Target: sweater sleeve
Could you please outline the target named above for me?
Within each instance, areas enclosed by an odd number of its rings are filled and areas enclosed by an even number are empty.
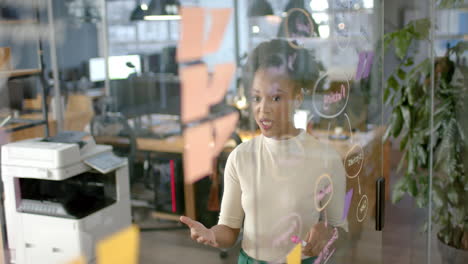
[[[235,148],[228,157],[224,173],[224,191],[222,199],[220,214],[218,224],[227,226],[233,228],[241,228],[244,216],[244,211],[242,207],[241,200],[241,195],[242,193],[239,179],[237,171],[237,163],[238,165],[237,156],[237,148]]]

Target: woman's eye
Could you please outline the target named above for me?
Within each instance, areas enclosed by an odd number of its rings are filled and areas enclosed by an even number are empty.
[[[259,102],[260,101],[260,97],[258,96],[252,96],[251,99],[253,102]]]
[[[274,101],[276,102],[280,100],[280,96],[274,96],[273,98],[273,102]]]

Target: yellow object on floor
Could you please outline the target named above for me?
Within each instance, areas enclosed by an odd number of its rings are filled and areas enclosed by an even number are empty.
[[[67,264],[86,264],[85,258],[82,256],[81,257],[76,259],[73,261]]]
[[[138,264],[139,238],[139,231],[136,225],[133,225],[115,234],[114,235],[99,242],[96,247],[97,261],[98,264]]]

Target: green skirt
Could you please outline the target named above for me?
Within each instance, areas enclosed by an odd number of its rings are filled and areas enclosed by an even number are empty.
[[[269,262],[257,260],[247,255],[243,249],[241,249],[240,252],[238,260],[238,264],[266,264]],[[303,259],[301,263],[304,264],[313,264],[313,263],[317,257],[309,257],[311,258]]]

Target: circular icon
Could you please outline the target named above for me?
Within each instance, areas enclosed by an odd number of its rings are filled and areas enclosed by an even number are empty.
[[[316,182],[315,186],[314,199],[314,203],[316,208],[318,212],[321,212],[328,204],[331,200],[332,199],[334,190],[333,189],[333,183],[331,178],[330,175],[325,173],[320,176]],[[318,191],[319,183],[323,180],[321,179],[325,179],[328,183],[328,184],[322,185],[326,187],[319,190]],[[322,202],[323,206],[321,208],[320,206],[320,202],[324,199],[327,194],[330,194],[328,195],[328,199],[326,202]]]
[[[310,16],[306,11],[300,8],[293,8],[288,10],[286,14],[284,26],[286,38],[288,39],[293,38],[303,38],[312,37],[314,33],[314,25]],[[288,41],[291,47],[296,48],[296,49],[301,48],[300,46],[291,41]],[[290,23],[293,23],[294,33],[290,28]]]
[[[349,46],[350,42],[350,34],[351,18],[348,12],[346,12],[347,9],[351,9],[351,1],[347,0],[335,0],[335,6],[339,9],[345,11],[335,12],[334,10],[332,14],[334,19],[334,28],[335,36],[334,38],[336,43],[341,50],[345,49]]]
[[[273,248],[284,248],[285,245],[291,245],[291,236],[300,236],[302,231],[302,220],[298,213],[293,213],[280,219],[274,227],[272,233],[271,237],[269,240]]]
[[[315,110],[321,117],[330,119],[334,118],[342,113],[346,107],[348,102],[350,89],[349,80],[333,82],[333,87],[327,79],[328,73],[320,77],[318,81],[315,83],[312,96],[312,103]],[[317,107],[317,97],[319,83],[324,82],[324,87],[319,91],[323,93],[322,103],[321,107]]]
[[[344,165],[346,173],[349,179],[350,178],[354,178],[359,175],[360,172],[363,166],[364,160],[364,153],[363,149],[359,144],[355,144],[347,153],[344,160]]]
[[[368,199],[367,195],[363,195],[360,200],[358,204],[356,213],[358,222],[362,222],[365,218],[367,214],[368,208]]]

